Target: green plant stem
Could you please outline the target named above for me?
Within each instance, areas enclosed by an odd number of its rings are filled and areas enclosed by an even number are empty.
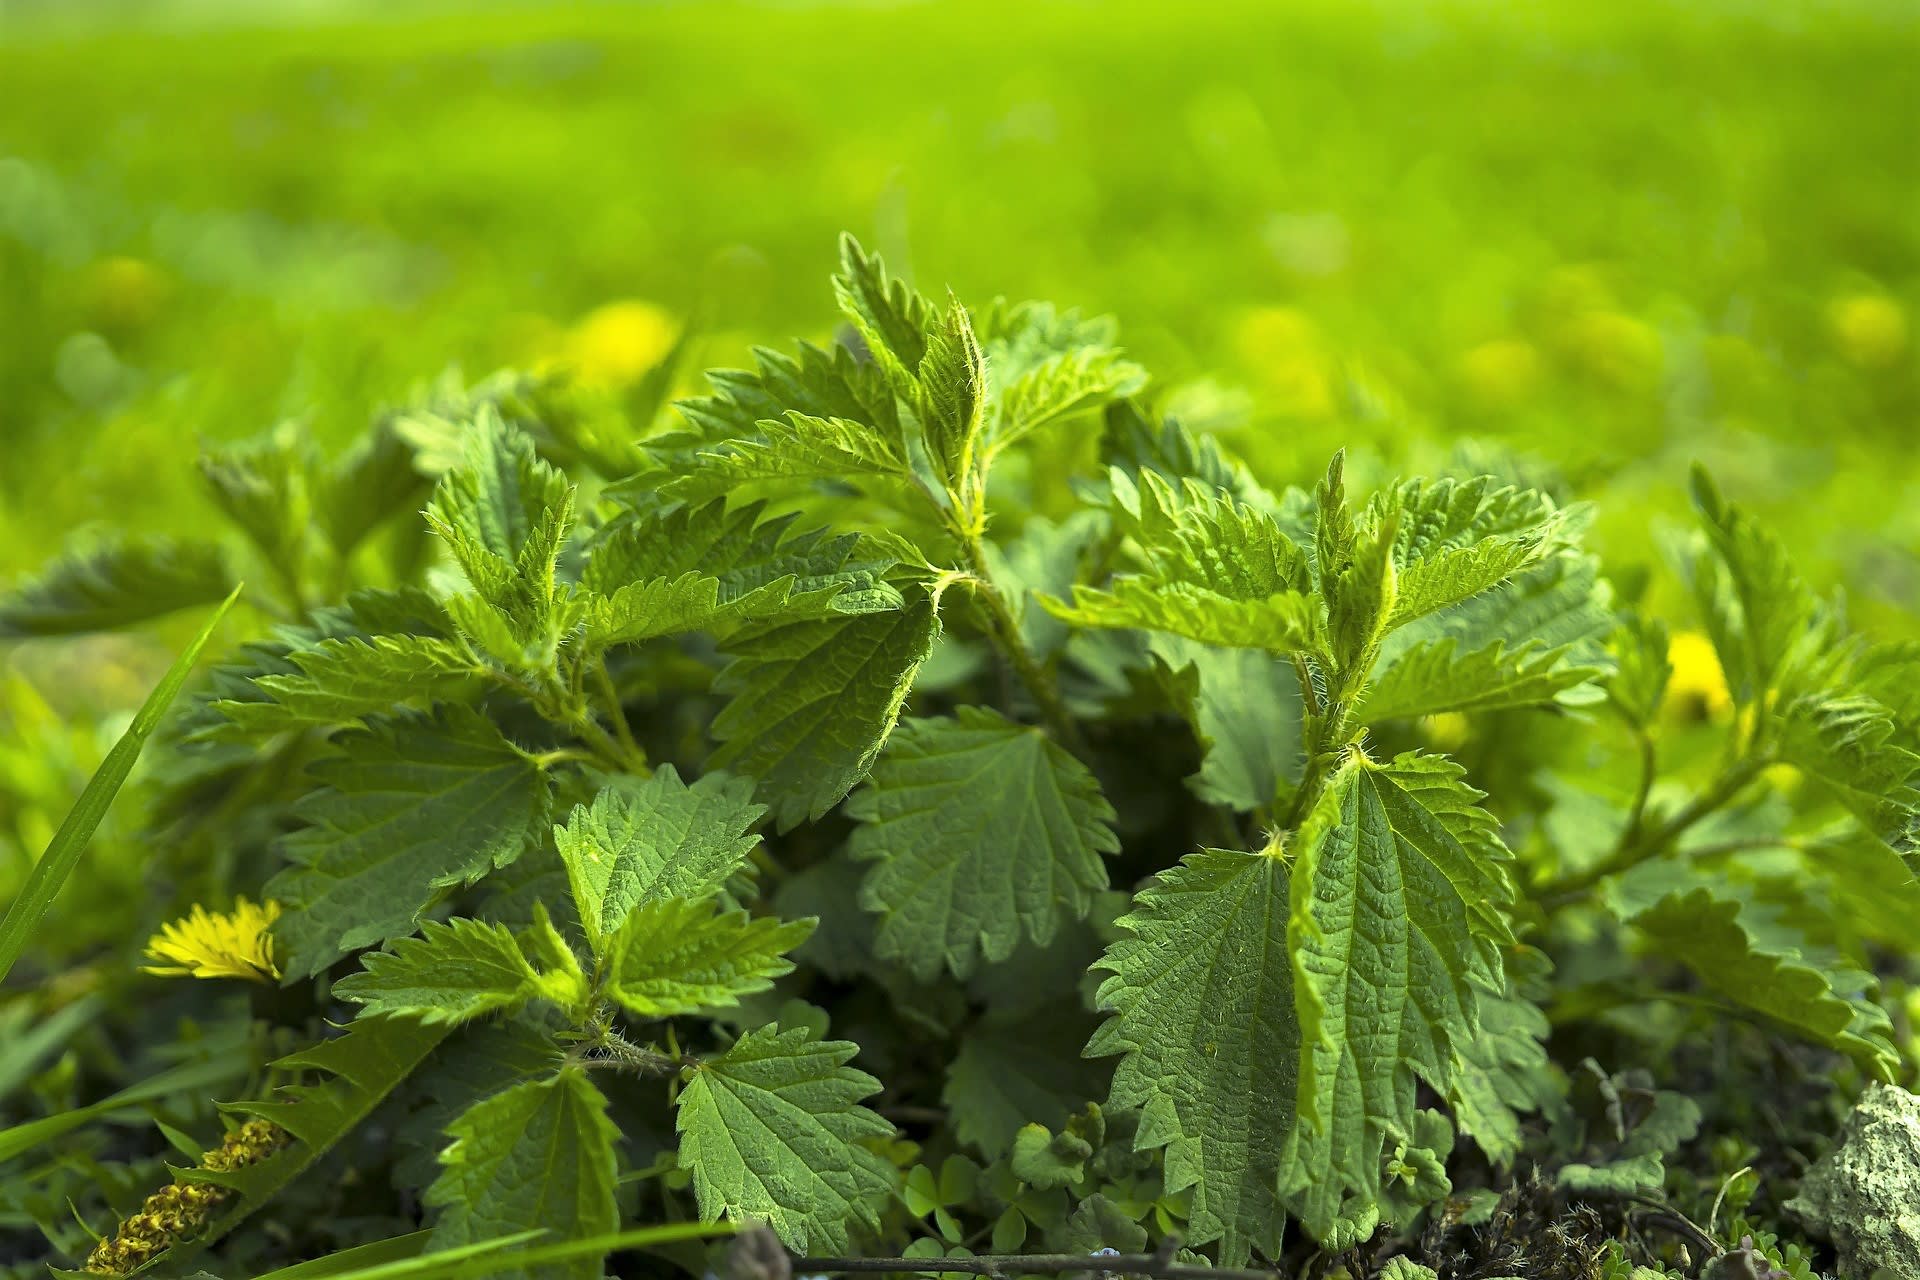
[[[1668,851],[1680,835],[1733,799],[1772,762],[1765,756],[1749,757],[1731,766],[1714,784],[1675,815],[1650,831],[1634,832],[1630,827],[1612,855],[1586,870],[1545,887],[1539,901],[1549,910],[1580,900],[1601,881],[1627,871]]]
[[[1646,812],[1658,771],[1657,747],[1651,734],[1645,727],[1637,724],[1632,726],[1639,752],[1640,770],[1635,796],[1630,809],[1628,822],[1623,837],[1623,842],[1637,839],[1645,822]]]
[[[998,653],[1020,678],[1058,742],[1084,760],[1089,752],[1083,735],[1060,694],[1055,680],[1027,646],[1016,618],[988,570],[983,542],[977,535],[969,535],[961,542],[973,598],[981,603],[987,616],[987,634]]]
[[[618,740],[633,758],[644,763],[647,756],[634,737],[616,686],[603,655],[593,660],[591,673],[603,700],[609,718],[613,723]]]

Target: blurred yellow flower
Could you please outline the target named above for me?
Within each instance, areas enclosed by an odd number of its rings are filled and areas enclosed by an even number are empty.
[[[563,339],[560,363],[583,383],[620,389],[637,381],[664,358],[676,339],[675,319],[664,309],[646,301],[629,299],[606,303],[585,315]]]
[[[1533,344],[1519,339],[1499,339],[1480,344],[1464,354],[1459,361],[1458,370],[1461,382],[1474,401],[1485,409],[1509,409],[1521,404],[1531,396],[1539,381],[1540,361]]]
[[[97,261],[86,270],[79,289],[96,327],[113,330],[137,329],[149,323],[159,311],[171,289],[170,279],[161,269],[141,259],[124,256],[116,256]]]
[[[1249,309],[1239,320],[1234,341],[1242,362],[1262,379],[1278,410],[1295,417],[1326,418],[1334,411],[1333,384],[1326,355],[1313,321],[1304,313],[1288,306],[1263,306]]]
[[[1465,714],[1458,712],[1446,712],[1422,717],[1417,723],[1431,745],[1441,750],[1455,750],[1464,745],[1470,737],[1471,723]]]
[[[1609,386],[1623,391],[1644,390],[1651,386],[1659,374],[1662,360],[1662,346],[1658,334],[1646,324],[1628,315],[1609,311],[1595,311],[1582,316],[1572,328],[1571,337],[1575,359],[1586,373]]]
[[[1908,317],[1898,302],[1881,294],[1861,293],[1834,299],[1827,308],[1828,324],[1839,352],[1848,362],[1861,367],[1883,367],[1897,360],[1906,347],[1908,336]]]
[[[283,909],[271,899],[258,906],[241,896],[228,913],[213,913],[197,904],[186,918],[168,923],[148,943],[146,954],[153,960],[167,962],[143,967],[144,972],[167,976],[230,977],[267,982],[282,976],[273,955],[273,942],[268,929]]]
[[[1732,700],[1725,676],[1712,642],[1705,634],[1695,631],[1676,632],[1670,639],[1668,656],[1671,672],[1665,695],[1665,707],[1671,713],[1687,719],[1723,719],[1732,709]]]

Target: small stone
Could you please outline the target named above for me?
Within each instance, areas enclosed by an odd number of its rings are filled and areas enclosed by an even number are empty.
[[[1785,1209],[1810,1230],[1824,1235],[1835,1243],[1842,1280],[1870,1280],[1878,1269],[1904,1280],[1920,1280],[1920,1096],[1894,1086],[1875,1084],[1866,1091],[1843,1127],[1838,1145],[1813,1165]]]

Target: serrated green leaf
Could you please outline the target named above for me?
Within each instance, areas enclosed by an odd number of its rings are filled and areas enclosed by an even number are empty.
[[[462,463],[442,476],[425,511],[427,521],[462,568],[476,596],[492,610],[520,648],[531,653],[547,649],[555,642],[556,562],[571,527],[574,489],[565,476],[539,458],[529,436],[502,420],[493,405],[482,405],[465,438]]]
[[[928,350],[929,334],[934,325],[934,308],[902,281],[890,275],[877,255],[869,255],[851,235],[843,235],[840,244],[840,273],[833,278],[834,292],[844,315],[857,330],[875,360],[909,374],[920,367]]]
[[[1496,990],[1482,984],[1478,999],[1479,1035],[1455,1043],[1453,1090],[1448,1102],[1460,1127],[1498,1167],[1508,1167],[1522,1150],[1521,1113],[1532,1112],[1555,1114],[1564,1109],[1565,1078],[1548,1057],[1544,1043],[1552,1027],[1527,988],[1542,986],[1550,963],[1542,953],[1521,948],[1507,954],[1505,982]]]
[[[1818,644],[1816,624],[1823,621],[1823,609],[1795,568],[1782,542],[1741,510],[1725,502],[1705,469],[1695,464],[1692,475],[1692,495],[1704,528],[1705,546],[1698,549],[1693,566],[1694,583],[1735,699],[1742,704],[1754,702]],[[1707,553],[1718,559],[1712,566],[1702,562]]]
[[[71,635],[121,628],[199,605],[218,603],[233,591],[235,585],[224,550],[216,543],[159,537],[121,537],[69,553],[50,563],[36,575],[18,582],[0,598],[0,638]]]
[[[427,483],[415,465],[414,451],[398,433],[390,416],[383,416],[327,469],[316,500],[316,514],[337,554],[347,556],[376,528],[402,513],[416,510]]]
[[[1005,384],[998,398],[998,413],[992,432],[992,448],[997,451],[1013,445],[1033,433],[1073,415],[1099,408],[1114,398],[1138,391],[1145,381],[1145,372],[1114,349],[1098,346],[1083,346],[1052,355]]]
[[[297,424],[287,423],[253,440],[205,451],[198,460],[199,471],[216,503],[288,582],[298,584],[302,574],[305,548],[314,517],[313,478],[319,462],[311,443]]]
[[[931,653],[940,625],[931,597],[914,594],[899,610],[863,616],[773,624],[737,634],[727,646],[734,659],[715,681],[715,688],[732,699],[713,721],[712,730],[720,745],[711,762],[756,778],[758,797],[769,806],[780,830],[821,817],[863,778],[891,732],[919,667]]]
[[[1610,701],[1633,725],[1644,728],[1653,724],[1661,710],[1672,671],[1670,657],[1671,640],[1668,629],[1662,621],[1636,612],[1622,613],[1610,645],[1616,670],[1606,684]]]
[[[1364,723],[1452,712],[1482,712],[1552,704],[1558,696],[1581,687],[1606,674],[1604,666],[1583,664],[1577,647],[1551,648],[1539,643],[1526,643],[1510,650],[1503,640],[1473,652],[1460,652],[1456,638],[1449,636],[1411,646],[1375,672],[1353,713]]]
[[[1679,868],[1649,867],[1648,875],[1628,878],[1609,898],[1618,915],[1648,939],[1660,955],[1683,964],[1719,993],[1805,1039],[1844,1052],[1881,1079],[1892,1080],[1901,1060],[1890,1039],[1891,1028],[1884,1012],[1865,995],[1871,977],[1836,963],[1822,963],[1807,940],[1764,905],[1740,900],[1729,887],[1687,879]]]
[[[1157,581],[1139,576],[1116,579],[1111,590],[1076,586],[1071,606],[1048,598],[1041,602],[1056,617],[1075,626],[1164,632],[1215,647],[1259,649],[1274,656],[1297,652],[1311,645],[1315,635],[1315,615],[1312,599],[1299,593],[1284,593],[1253,600],[1232,599],[1187,583]]]
[[[1141,1150],[1164,1148],[1166,1190],[1173,1194],[1191,1188],[1190,1244],[1219,1243],[1221,1266],[1243,1266],[1254,1253],[1278,1257],[1284,1218],[1277,1189],[1282,1138],[1292,1126],[1298,1041],[1287,956],[1288,871],[1277,856],[1207,849],[1162,873],[1137,895],[1135,911],[1120,921],[1128,935],[1110,947],[1097,966],[1110,974],[1098,990],[1097,1006],[1111,1015],[1086,1048],[1089,1056],[1123,1055],[1115,1071],[1110,1106],[1143,1109],[1135,1144]]]
[[[984,1021],[969,1028],[948,1066],[942,1100],[949,1113],[955,1136],[991,1159],[1005,1154],[1022,1126],[1032,1121],[1058,1131],[1070,1116],[1097,1097],[1106,1096],[1100,1072],[1079,1056],[1086,1040],[1083,1014],[1076,1008],[1071,1015],[1053,1007],[1013,1022]]]
[[[792,409],[780,417],[759,421],[754,436],[733,438],[698,448],[691,465],[661,485],[663,492],[692,504],[725,498],[750,486],[774,482],[878,482],[882,494],[895,495],[916,482],[901,439],[852,419],[815,417]]]
[[[785,955],[811,935],[815,922],[753,918],[743,911],[720,911],[709,901],[669,898],[644,901],[628,913],[608,949],[612,979],[607,993],[638,1017],[661,1018],[736,1006],[741,997],[769,989],[773,980],[792,971],[793,964]]]
[[[1158,633],[1149,640],[1150,651],[1168,667],[1178,700],[1206,753],[1200,771],[1187,781],[1200,798],[1243,812],[1272,810],[1299,780],[1305,762],[1302,735],[1303,704],[1294,667],[1251,649],[1212,648],[1175,636]]]
[[[518,857],[535,838],[547,815],[550,788],[543,772],[475,711],[452,706],[431,717],[405,716],[342,734],[334,741],[343,754],[322,760],[312,770],[322,789],[303,798],[294,811],[305,825],[282,842],[291,865],[270,881],[266,892],[289,907],[275,933],[290,952],[284,968],[291,975],[312,974],[348,951],[413,932],[422,914],[448,887],[471,882]]]
[[[436,1211],[431,1242],[436,1249],[452,1248],[538,1228],[564,1239],[593,1237],[612,1232],[618,1225],[614,1147],[620,1135],[606,1115],[607,1101],[581,1068],[569,1067],[546,1079],[518,1084],[469,1108],[448,1130],[455,1141],[440,1156],[445,1170],[425,1194],[425,1203]],[[560,1264],[502,1271],[500,1275],[535,1280],[596,1280],[603,1270],[602,1259],[587,1257]]]
[[[1141,471],[1151,470],[1171,481],[1194,480],[1207,490],[1221,492],[1239,503],[1270,511],[1275,505],[1272,496],[1256,482],[1243,463],[1227,454],[1214,437],[1193,431],[1169,417],[1157,427],[1132,401],[1121,401],[1106,407],[1099,457],[1104,466],[1121,469],[1137,481]]]
[[[1395,527],[1393,553],[1398,581],[1390,625],[1398,627],[1494,588],[1548,552],[1557,514],[1551,501],[1540,493],[1506,486],[1492,476],[1467,480],[1410,481],[1379,495],[1369,512],[1376,520],[1391,514]]]
[[[1899,743],[1897,726],[1888,708],[1868,697],[1811,694],[1794,700],[1780,715],[1779,753],[1783,758],[1826,786],[1869,831],[1920,871],[1920,755]]]
[[[554,828],[554,839],[566,869],[581,923],[596,952],[601,954],[633,909],[642,903],[677,898],[697,903],[715,895],[742,866],[759,840],[750,830],[766,810],[753,801],[751,781],[714,772],[686,785],[671,765],[663,765],[647,780],[602,789],[589,806],[575,806],[565,825]]]
[[[456,919],[444,924],[427,921],[420,937],[396,939],[387,950],[363,956],[363,970],[334,984],[333,992],[338,997],[364,1006],[364,1015],[394,1014],[416,1017],[424,1021],[458,1023],[519,1007],[544,992],[542,980],[507,927],[469,919]]]
[[[215,705],[240,732],[255,735],[361,722],[364,717],[429,707],[444,701],[458,701],[475,689],[486,669],[460,642],[439,637],[415,635],[326,638],[309,647],[291,649],[281,659],[298,671],[263,675],[252,681],[268,700],[225,700]]]
[[[1433,757],[1405,756],[1384,767],[1356,760],[1343,767],[1296,837],[1289,937],[1302,1042],[1298,1121],[1288,1139],[1281,1185],[1291,1207],[1316,1237],[1325,1240],[1354,1226],[1363,1229],[1387,1207],[1378,1198],[1387,1136],[1417,1132],[1416,1084],[1421,1081],[1444,1094],[1451,1086],[1455,1047],[1478,1031],[1475,972],[1500,982],[1499,963],[1489,944],[1513,941],[1501,911],[1512,896],[1507,878],[1482,839],[1461,840],[1457,828],[1483,831],[1455,766]],[[1425,801],[1428,793],[1448,801],[1449,823]]]
[[[1031,518],[1022,526],[1019,536],[1003,546],[988,541],[984,548],[991,578],[1003,588],[1006,603],[1018,623],[1025,643],[1038,660],[1045,661],[1059,651],[1069,636],[1069,628],[1038,605],[1041,596],[1069,594],[1086,551],[1103,530],[1105,522],[1100,512],[1082,511],[1057,524],[1042,517]]]
[[[1111,829],[1114,814],[1090,771],[1037,728],[1019,725],[985,708],[961,707],[952,718],[903,720],[863,788],[848,804],[848,814],[861,822],[848,847],[854,858],[874,863],[861,889],[862,906],[879,915],[876,946],[881,957],[898,963],[923,981],[935,979],[943,967],[963,978],[983,959],[1000,962],[1011,955],[1024,936],[1044,945],[1064,920],[1083,918],[1108,882],[1102,856],[1120,849]]]
[[[832,535],[822,528],[795,532],[793,515],[766,520],[760,503],[730,508],[723,500],[650,518],[637,515],[621,520],[593,544],[582,572],[581,585],[597,599],[588,615],[589,634],[597,644],[613,644],[773,617],[813,617],[881,611],[898,606],[901,598],[885,577],[899,560],[883,539],[857,534]]]
[[[768,1026],[745,1036],[723,1054],[690,1068],[677,1102],[680,1166],[691,1170],[702,1220],[765,1221],[793,1252],[845,1252],[856,1228],[878,1229],[878,1207],[896,1184],[892,1167],[861,1143],[891,1137],[893,1127],[859,1102],[880,1090],[879,1081],[846,1065],[858,1050],[851,1042],[814,1040],[806,1029],[783,1031]]]
[[[926,335],[924,356],[915,368],[915,405],[928,449],[940,475],[952,491],[962,487],[972,467],[985,423],[985,404],[988,390],[985,359],[966,308],[950,295],[947,308]]]
[[[715,394],[679,402],[677,407],[697,434],[697,439],[710,444],[731,439],[757,438],[763,421],[782,419],[791,410],[816,418],[866,423],[880,435],[897,438],[900,430],[894,386],[877,364],[860,361],[842,345],[826,349],[802,342],[793,357],[765,348],[754,349],[755,369],[708,371]],[[690,455],[696,444],[682,437],[668,436],[648,441],[649,451],[661,465]]]

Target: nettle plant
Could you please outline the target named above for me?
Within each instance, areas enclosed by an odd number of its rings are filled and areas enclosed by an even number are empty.
[[[1336,457],[1313,488],[1268,489],[1210,438],[1150,417],[1109,326],[1035,304],[970,310],[921,298],[848,240],[836,286],[846,334],[717,374],[671,429],[632,428],[535,378],[442,388],[330,461],[288,429],[203,460],[212,495],[249,544],[266,632],[218,664],[157,739],[151,789],[155,857],[177,881],[270,904],[178,926],[164,954],[185,970],[279,979],[251,1009],[254,1043],[295,1041],[224,1141],[92,1249],[89,1270],[122,1273],[185,1261],[269,1204],[321,1195],[297,1177],[363,1123],[388,1134],[352,1171],[362,1214],[406,1216],[417,1192],[430,1248],[586,1240],[528,1272],[599,1276],[603,1238],[626,1222],[764,1222],[795,1255],[1171,1249],[1228,1268],[1481,1214],[1509,1168],[1559,1152],[1562,1185],[1584,1193],[1657,1194],[1665,1157],[1699,1125],[1698,1107],[1671,1092],[1622,1121],[1629,1079],[1549,1060],[1547,1004],[1568,1024],[1676,994],[1679,1019],[1743,1018],[1849,1055],[1869,1077],[1899,1068],[1862,948],[1899,937],[1857,887],[1904,882],[1920,828],[1920,647],[1858,640],[1767,534],[1696,476],[1701,531],[1672,545],[1728,682],[1729,714],[1673,731],[1666,626],[1621,604],[1582,542],[1586,509],[1491,476],[1413,480],[1354,494]],[[107,544],[20,587],[0,611],[14,634],[92,631],[226,595],[233,569],[220,546],[155,540]],[[1560,938],[1600,932],[1628,962],[1609,978],[1561,987],[1547,958]],[[280,1221],[280,1240],[359,1243]],[[1484,764],[1487,799],[1441,742]],[[1588,1122],[1581,1096],[1604,1096],[1611,1123]],[[667,1253],[697,1271],[707,1245]]]

